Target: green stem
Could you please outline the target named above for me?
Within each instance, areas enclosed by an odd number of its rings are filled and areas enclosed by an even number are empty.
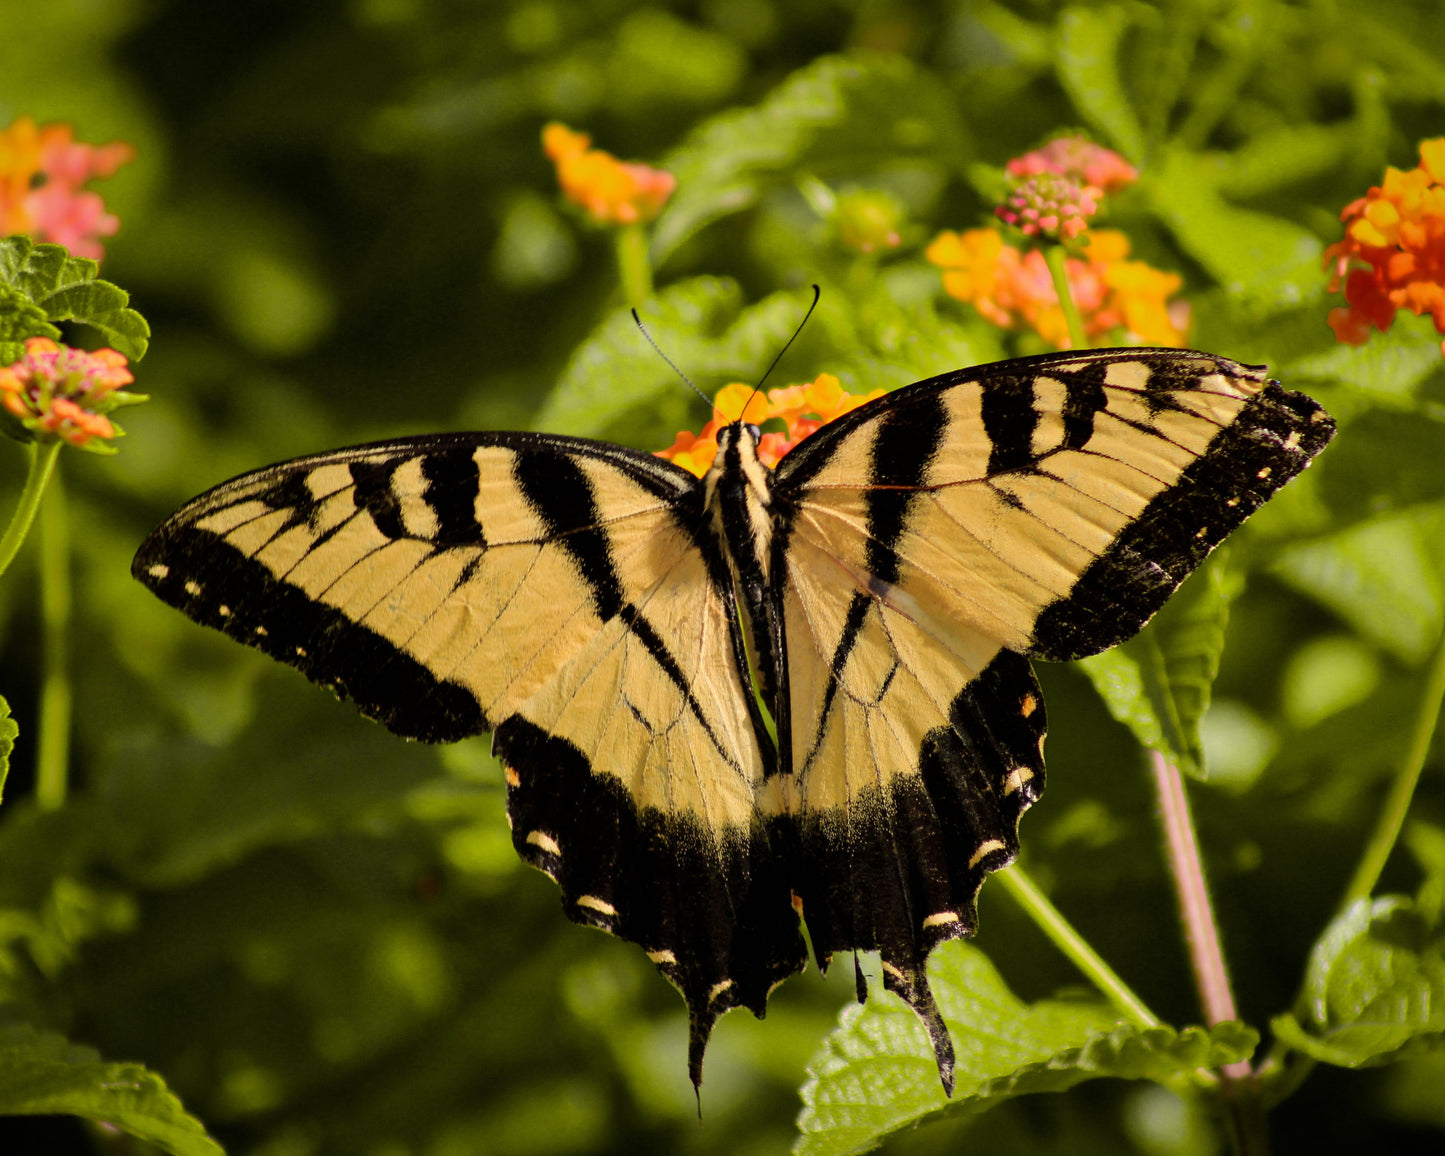
[[[36,799],[41,810],[55,810],[63,806],[67,795],[72,706],[72,689],[68,668],[68,630],[71,612],[70,539],[65,495],[60,474],[56,472],[46,500],[46,509],[38,530],[40,582],[43,641],[43,666],[39,718],[39,738],[37,750]]]
[[[1059,245],[1049,245],[1044,247],[1043,251],[1066,322],[1069,334],[1071,349],[1087,349],[1089,344],[1078,308],[1074,300],[1067,274],[1065,249]]]
[[[4,573],[13,560],[25,538],[34,519],[57,459],[62,443],[56,441],[48,444],[31,443],[28,447],[30,458],[29,470],[19,503],[9,525],[0,539],[0,574]]]
[[[1115,1005],[1126,1018],[1143,1027],[1157,1027],[1162,1023],[1143,1002],[1097,953],[1050,901],[1020,866],[1016,864],[994,875],[1043,932]]]
[[[1357,901],[1370,896],[1399,837],[1434,735],[1445,696],[1445,634],[1426,677],[1425,686],[1406,753],[1396,773],[1373,832],[1340,904],[1339,914]]]
[[[647,235],[643,226],[639,222],[620,227],[616,235],[616,245],[621,279],[626,299],[632,307],[639,308],[651,297],[653,289]]]

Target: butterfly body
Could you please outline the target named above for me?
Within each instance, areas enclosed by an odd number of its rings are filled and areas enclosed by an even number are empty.
[[[924,974],[933,947],[976,930],[975,895],[985,876],[1016,856],[1018,819],[1043,791],[1045,711],[1029,658],[1067,659],[1097,652],[1135,633],[1204,556],[1327,443],[1334,427],[1318,405],[1267,380],[1262,369],[1191,351],[1130,349],[1046,355],[946,375],[899,390],[822,427],[770,469],[757,457],[758,429],[738,422],[719,430],[717,458],[701,480],[659,458],[604,443],[539,434],[483,433],[404,439],[292,461],[230,481],[182,508],[141,545],[133,573],[192,617],[295,666],[403,736],[442,742],[489,730],[508,775],[508,813],[518,854],[557,880],[568,916],[638,943],[685,996],[692,1016],[690,1070],[696,1083],[711,1024],[733,1006],[763,1013],[770,988],[805,965],[802,915],[821,966],[837,951],[879,950],[884,983],[920,1013],[948,1088],[953,1050]]]

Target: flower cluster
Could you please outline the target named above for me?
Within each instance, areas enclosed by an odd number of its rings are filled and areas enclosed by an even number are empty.
[[[81,448],[94,438],[111,439],[119,432],[105,413],[120,405],[144,399],[119,392],[122,387],[134,380],[124,356],[108,347],[92,353],[58,345],[47,337],[32,337],[25,342],[26,354],[11,366],[0,369],[0,404],[41,440],[61,440]]]
[[[1398,309],[1431,316],[1438,332],[1445,333],[1445,137],[1420,144],[1421,165],[1408,171],[1388,167],[1384,182],[1344,208],[1345,238],[1327,247],[1324,257],[1327,268],[1332,266],[1330,291],[1337,291],[1343,281],[1346,307],[1331,310],[1327,319],[1339,342],[1363,344],[1372,328],[1387,331]]]
[[[96,146],[74,141],[72,126],[61,123],[38,126],[30,117],[22,117],[0,132],[0,234],[26,233],[42,241],[62,244],[74,255],[99,259],[104,253],[99,238],[114,235],[120,225],[115,215],[107,212],[100,195],[83,187],[91,178],[106,177],[134,157],[134,148],[123,141]]]
[[[643,165],[620,162],[607,152],[590,148],[591,137],[555,122],[543,128],[543,149],[556,166],[559,183],[565,196],[583,208],[597,221],[604,224],[622,225],[648,221],[655,218],[674,190],[677,179],[670,173]]]
[[[1118,154],[1079,137],[1065,137],[1053,140],[1041,148],[1011,160],[1006,167],[1008,183],[1003,202],[994,210],[998,217],[1027,236],[1044,238],[1067,243],[1075,241],[1087,230],[1090,219],[1096,214],[1105,195],[1137,180],[1137,171]]]
[[[1022,179],[1047,173],[1071,178],[1104,194],[1116,192],[1138,179],[1138,171],[1118,154],[1079,136],[1059,136],[1040,148],[1010,160],[1006,166],[1009,176]]]
[[[770,431],[762,434],[757,455],[768,467],[773,467],[800,441],[823,425],[884,394],[883,388],[864,395],[853,395],[844,390],[836,376],[823,372],[813,382],[788,386],[768,391],[766,395],[750,386],[735,383],[723,387],[715,396],[713,417],[696,436],[687,430],[679,432],[672,446],[657,453],[699,477],[706,473],[716,454],[718,428],[742,419],[758,425],[773,419],[782,420],[786,433]]]
[[[1182,278],[1129,258],[1129,238],[1115,230],[1094,230],[1080,255],[1068,257],[1065,264],[1069,285],[1089,338],[1177,347],[1183,345],[1188,322],[1187,304],[1168,300],[1182,287]],[[1070,347],[1068,328],[1046,260],[1039,250],[1024,252],[1007,244],[995,229],[975,229],[960,233],[945,231],[926,249],[926,259],[942,268],[945,292],[976,307],[985,318],[1003,328],[1030,327],[1051,345],[1061,349]]]

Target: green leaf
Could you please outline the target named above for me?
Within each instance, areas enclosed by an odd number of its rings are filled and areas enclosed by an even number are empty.
[[[587,436],[603,436],[622,427],[618,437],[631,444],[669,445],[676,430],[702,424],[690,417],[702,404],[644,338],[627,309],[617,309],[578,347],[534,422],[536,427]],[[666,353],[708,396],[732,380],[755,380],[786,342],[807,310],[807,297],[801,292],[779,292],[745,309],[739,285],[729,279],[701,277],[674,284],[659,292],[640,312],[644,325]],[[630,412],[645,410],[656,432],[647,431],[625,421]]]
[[[1318,482],[1321,499],[1342,519],[1352,521],[1445,498],[1445,473],[1439,466],[1445,459],[1445,422],[1429,411],[1375,408],[1358,415],[1348,426],[1349,434],[1332,447],[1327,468],[1320,471]],[[1380,468],[1383,462],[1390,463],[1387,477]]]
[[[1181,588],[1143,632],[1120,646],[1079,663],[1115,719],[1129,727],[1144,748],[1159,750],[1189,775],[1201,779],[1208,778],[1199,724],[1207,711],[1223,648],[1230,604],[1242,588],[1242,580],[1228,569],[1222,551]]]
[[[1094,130],[1102,134],[1113,147],[1132,160],[1139,161],[1145,153],[1144,131],[1121,82],[1120,44],[1130,22],[1128,11],[1122,6],[1105,6],[1096,8],[1070,7],[1061,14],[1058,26],[1058,72],[1060,81],[1080,113]]]
[[[956,107],[937,79],[900,57],[824,57],[795,72],[755,107],[726,111],[699,125],[661,165],[678,179],[677,190],[655,225],[652,246],[653,263],[660,265],[686,241],[714,220],[751,208],[768,189],[781,185],[792,193],[797,169],[804,166],[826,180],[842,165],[849,172],[909,155],[956,167],[963,152]]]
[[[1309,379],[1340,382],[1360,389],[1368,402],[1401,407],[1411,403],[1423,382],[1442,368],[1440,341],[1430,319],[1401,311],[1397,313],[1389,331],[1372,333],[1363,345],[1334,344],[1327,351],[1300,358],[1282,368],[1281,374],[1295,381]]]
[[[1179,244],[1221,285],[1227,294],[1255,308],[1273,312],[1322,297],[1326,284],[1321,268],[1322,246],[1315,235],[1287,220],[1231,205],[1219,192],[1220,171],[1196,155],[1176,146],[1164,150],[1158,163],[1146,173],[1140,185],[1150,197],[1154,213],[1169,227]]]
[[[1117,1012],[1102,999],[1048,1000],[1027,1004],[1015,997],[987,957],[974,946],[955,941],[939,949],[930,959],[930,980],[956,1045],[955,1091],[951,1101],[942,1094],[931,1049],[915,1014],[893,995],[875,993],[865,1006],[851,1005],[810,1065],[795,1152],[801,1156],[829,1156],[868,1151],[892,1133],[927,1120],[981,1112],[1006,1098],[1034,1092],[1062,1091],[1088,1079],[1103,1077],[1162,1080],[1202,1067],[1212,1067],[1249,1057],[1259,1034],[1241,1023],[1222,1024],[1210,1029],[1143,1028],[1118,1022]]]
[[[1363,636],[1412,665],[1423,661],[1439,636],[1442,622],[1442,598],[1440,562],[1436,555],[1445,520],[1436,507],[1418,507],[1413,510],[1374,519],[1317,540],[1285,547],[1271,569],[1278,577],[1327,606]]]
[[[1313,949],[1306,974],[1305,993],[1309,1008],[1309,1024],[1303,1025],[1292,1015],[1282,1015],[1271,1023],[1282,1041],[1320,1061],[1344,1067],[1374,1066],[1439,1048],[1445,1040],[1445,933],[1406,896],[1385,896],[1356,902],[1331,923]]]
[[[57,1034],[40,1032],[25,1025],[0,1029],[0,1115],[68,1114],[107,1123],[178,1156],[222,1156],[223,1150],[171,1092],[160,1077],[139,1064],[104,1062],[93,1049],[73,1045]]]
[[[10,366],[24,354],[24,341],[29,337],[42,336],[57,340],[61,337],[61,331],[49,322],[45,310],[30,299],[24,292],[12,285],[0,285],[0,366]]]
[[[96,328],[115,349],[135,361],[145,356],[151,331],[142,315],[128,307],[129,294],[114,284],[96,278],[98,263],[92,259],[71,257],[62,245],[35,243],[25,236],[13,236],[0,240],[0,285],[19,292],[40,308],[51,321],[71,320]]]
[[[8,702],[0,695],[0,800],[3,800],[3,791],[9,769],[9,760],[19,733],[18,725],[10,714]]]

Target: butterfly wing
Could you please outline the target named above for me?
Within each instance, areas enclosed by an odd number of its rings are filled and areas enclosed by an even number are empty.
[[[1018,818],[1042,791],[1045,711],[1026,656],[1062,659],[1096,653],[1136,633],[1211,549],[1325,446],[1334,426],[1314,401],[1267,381],[1263,369],[1189,351],[1135,349],[1046,355],[950,374],[899,390],[824,427],[782,459],[772,495],[781,525],[773,540],[773,575],[783,616],[786,723],[779,728],[786,812],[795,818],[806,876],[797,887],[817,952],[878,947],[887,985],[920,1011],[945,1069],[952,1052],[924,977],[924,960],[937,943],[974,931],[976,893],[985,873],[1013,861]]]
[[[735,1005],[762,1013],[770,986],[803,966],[803,946],[784,871],[756,810],[755,791],[776,758],[749,687],[731,580],[715,538],[705,530],[697,480],[657,458],[603,443],[531,434],[475,434],[398,440],[301,459],[237,478],[192,501],[148,537],[132,563],[135,576],[189,616],[286,662],[407,738],[446,742],[490,730],[507,773],[514,844],[523,858],[558,881],[568,916],[638,943],[684,994],[692,1011],[695,1078],[711,1022]]]

